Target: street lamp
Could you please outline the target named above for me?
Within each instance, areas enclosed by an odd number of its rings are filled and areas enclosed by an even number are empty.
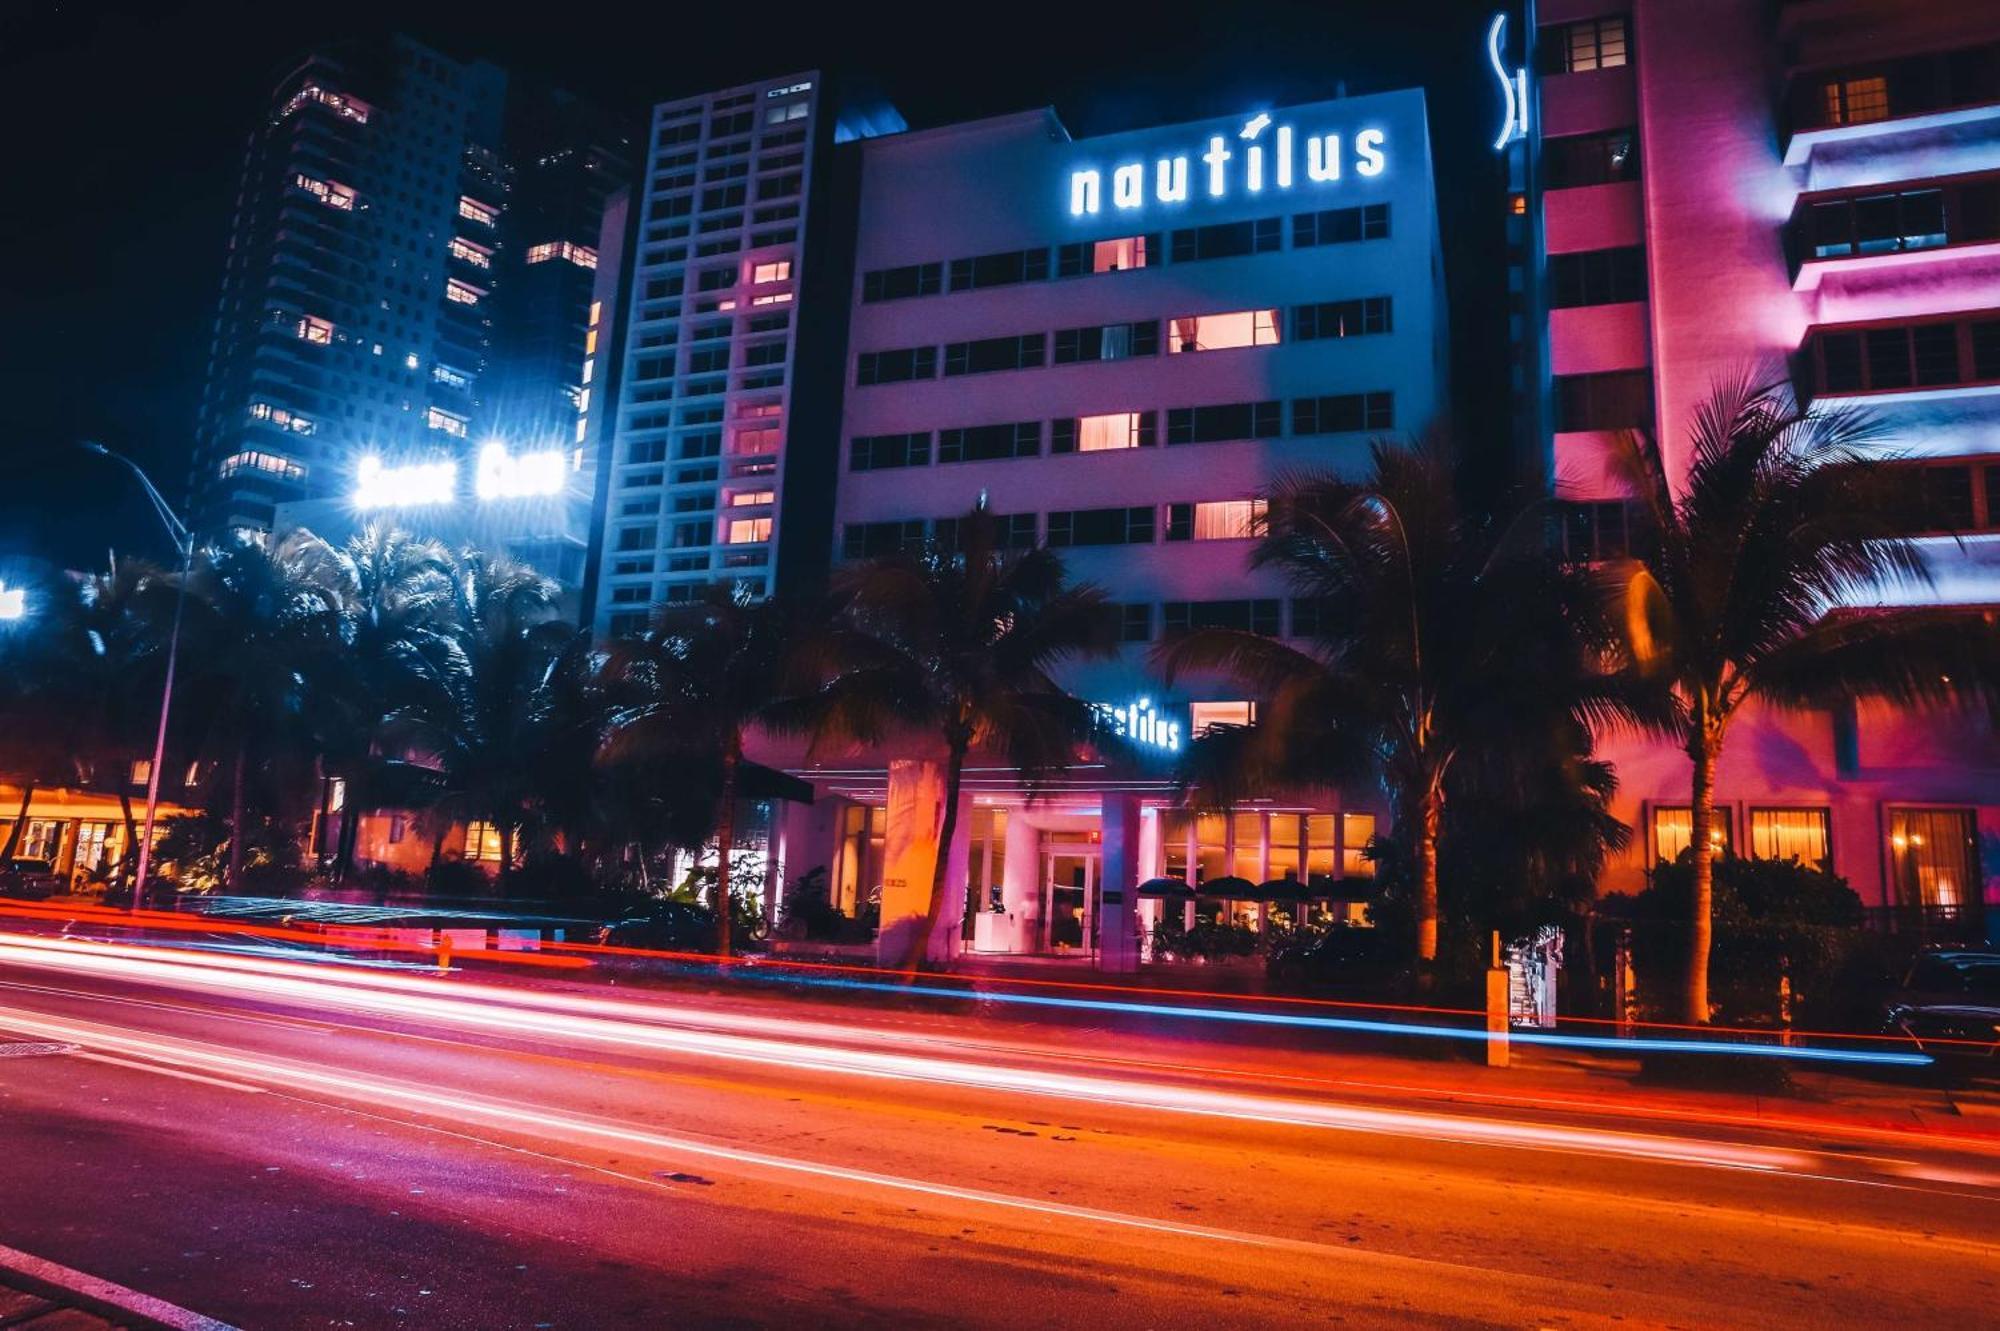
[[[135,876],[131,909],[136,913],[141,909],[150,869],[161,774],[163,768],[177,658],[179,636],[194,550],[193,535],[170,507],[142,468],[130,459],[100,443],[81,440],[81,448],[123,464],[137,477],[181,558],[181,563],[154,749],[149,770],[145,817]]]

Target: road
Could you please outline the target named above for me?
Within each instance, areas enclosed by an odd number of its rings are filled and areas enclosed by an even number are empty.
[[[1345,1077],[1341,1053],[1150,1030],[1144,1023],[1036,1025],[977,1015],[746,994],[535,983],[470,973],[446,977],[0,934],[0,1221],[0,1241],[244,1327],[575,1328],[750,1325],[1090,1327],[1357,1326],[1961,1326],[1981,1322],[2000,1299],[2000,1154],[1978,1141],[1801,1130],[1781,1123],[1669,1121],[1631,1107],[1450,1099]]]

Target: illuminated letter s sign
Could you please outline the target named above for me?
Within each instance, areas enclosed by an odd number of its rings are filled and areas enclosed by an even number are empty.
[[[1507,17],[1504,12],[1495,15],[1488,34],[1487,47],[1490,64],[1503,92],[1504,116],[1502,129],[1493,146],[1496,152],[1517,138],[1525,138],[1528,132],[1528,101],[1525,68],[1517,68],[1510,74],[1504,64],[1500,53]]]

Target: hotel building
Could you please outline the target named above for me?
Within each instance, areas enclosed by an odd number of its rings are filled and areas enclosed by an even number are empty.
[[[1149,669],[1148,651],[1164,633],[1224,624],[1282,637],[1310,632],[1310,608],[1291,601],[1281,576],[1247,567],[1258,495],[1282,474],[1313,469],[1359,474],[1373,436],[1421,431],[1439,413],[1445,392],[1445,322],[1426,112],[1421,92],[1401,90],[1076,140],[1049,109],[873,139],[852,149],[859,186],[838,437],[794,433],[801,460],[836,463],[830,558],[855,560],[951,533],[952,523],[979,502],[1000,517],[1007,540],[1057,549],[1074,579],[1097,584],[1116,602],[1124,645],[1114,661],[1077,665],[1064,683],[1105,708],[1154,764],[1081,766],[1030,800],[1016,773],[975,756],[948,865],[950,901],[933,956],[971,951],[1095,956],[1109,969],[1134,963],[1140,922],[1165,908],[1135,894],[1141,881],[1361,877],[1372,868],[1361,853],[1383,813],[1378,796],[1290,798],[1281,791],[1223,814],[1174,808],[1172,757],[1207,724],[1248,720],[1252,704],[1216,681],[1182,681],[1169,692]],[[834,903],[851,912],[882,890],[885,938],[902,915],[899,819],[931,806],[899,785],[930,779],[880,753],[844,766],[794,766],[820,793],[812,806],[791,806],[780,828],[789,878],[823,863]]]
[[[1538,0],[1536,147],[1549,365],[1549,446],[1571,554],[1583,559],[1626,552],[1626,509],[1603,453],[1613,431],[1654,429],[1675,482],[1686,467],[1688,421],[1715,380],[1754,363],[1790,376],[1803,398],[1866,407],[1886,428],[1880,447],[1921,470],[1938,502],[1938,530],[1921,533],[1934,585],[1888,593],[1884,607],[1921,600],[1991,613],[2000,603],[2000,10],[1939,0]],[[1732,729],[1718,772],[1719,838],[1737,853],[1829,863],[1887,923],[1979,933],[1981,903],[2000,903],[2000,742],[1987,715],[1909,714],[1864,702],[1832,715],[1749,713]],[[1616,763],[1621,788],[1615,810],[1638,834],[1603,886],[1628,891],[1687,844],[1689,763],[1677,749],[1605,736],[1600,753]]]

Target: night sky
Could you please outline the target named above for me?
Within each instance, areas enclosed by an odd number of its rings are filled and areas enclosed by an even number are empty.
[[[176,504],[181,496],[242,147],[283,61],[318,41],[400,29],[457,56],[482,56],[638,115],[651,103],[797,68],[845,68],[872,75],[914,128],[1053,103],[1077,136],[1327,97],[1341,81],[1353,93],[1420,84],[1427,88],[1452,291],[1460,434],[1488,455],[1504,446],[1495,393],[1501,359],[1497,166],[1489,147],[1496,111],[1481,41],[1492,4],[1467,0],[1332,0],[1174,5],[1066,3],[811,5],[700,3],[625,5],[387,4],[67,3],[15,0],[0,5],[0,117],[9,179],[0,190],[0,272],[0,559],[27,554],[77,567],[100,566],[110,548],[158,557],[166,547],[130,478],[74,450],[75,439],[95,437],[141,461]]]

